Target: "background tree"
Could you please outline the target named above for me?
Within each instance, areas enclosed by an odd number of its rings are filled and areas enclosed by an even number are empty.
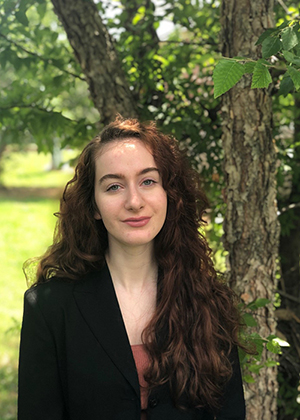
[[[274,74],[274,86],[268,91],[249,91],[250,79],[246,77],[235,90],[229,93],[221,111],[221,100],[213,97],[212,71],[218,57],[218,37],[220,30],[218,2],[178,0],[165,0],[163,9],[156,7],[156,2],[148,0],[132,0],[115,2],[69,1],[53,0],[53,6],[62,23],[57,20],[49,0],[4,0],[0,6],[1,25],[0,34],[0,62],[4,76],[0,81],[3,94],[0,100],[0,133],[1,147],[13,143],[36,142],[40,150],[53,150],[53,138],[59,139],[62,145],[81,146],[100,129],[102,124],[114,118],[116,112],[145,119],[155,119],[162,128],[174,134],[188,150],[192,163],[201,173],[211,201],[210,222],[208,234],[212,245],[218,244],[216,254],[221,254],[222,219],[225,211],[224,195],[227,207],[225,244],[230,251],[229,260],[231,268],[229,275],[231,283],[247,302],[256,297],[267,296],[273,298],[275,257],[270,242],[276,250],[276,218],[272,201],[275,196],[274,167],[275,156],[271,135],[271,120],[270,95],[277,91],[276,80],[283,75]],[[259,57],[260,47],[253,46],[263,30],[271,25],[272,3],[268,6],[252,1],[242,14],[240,6],[234,8],[230,2],[223,2],[222,15],[223,53],[231,56],[243,54],[254,59]],[[274,131],[279,139],[279,152],[283,163],[279,170],[279,184],[297,185],[297,163],[292,123],[295,112],[289,94],[286,98],[274,101],[274,119],[277,126],[291,123],[289,139],[283,138],[281,130]],[[265,338],[274,330],[273,308],[270,304],[267,309],[261,309],[257,317],[258,329]],[[279,203],[281,222],[291,226],[284,231],[292,234],[293,228],[289,214],[298,199],[294,192]],[[262,371],[255,387],[259,387],[263,399],[267,379],[271,381],[273,393],[267,398],[274,419],[275,384],[275,372],[268,368],[267,373]],[[158,25],[166,18],[174,23],[174,30],[167,39],[161,40],[157,34]],[[288,273],[283,275],[286,289],[279,292],[289,294]],[[296,405],[296,372],[292,384],[293,400]],[[285,402],[288,397],[282,396],[282,413],[287,411]],[[286,16],[286,11],[280,6],[277,16]],[[245,286],[242,268],[246,270],[248,282]],[[221,115],[224,127],[223,146],[220,139],[222,130]],[[255,412],[251,418],[259,419],[263,412]],[[241,176],[240,182],[233,183],[237,178],[237,170]],[[231,162],[228,147],[236,160]],[[225,171],[221,166],[225,152]],[[106,12],[115,5],[114,14]],[[243,254],[238,245],[250,252]],[[292,328],[288,321],[279,321],[286,323],[286,328]],[[243,38],[244,46],[236,45]],[[296,251],[293,266],[297,267]],[[252,389],[247,395],[254,399]],[[241,214],[245,216],[247,224],[242,221]],[[250,95],[244,96],[243,87]],[[223,195],[225,183],[229,186]],[[247,165],[257,172],[251,173]],[[88,98],[87,87],[93,102]],[[255,193],[260,199],[254,202]],[[294,328],[298,321],[293,317]],[[289,334],[283,333],[290,342]]]
[[[258,298],[265,298],[273,302],[276,288],[276,280],[275,276],[279,231],[276,213],[276,156],[275,147],[272,137],[272,100],[269,92],[265,90],[250,90],[251,80],[244,76],[243,81],[224,95],[222,108],[223,116],[223,128],[224,168],[226,179],[225,199],[227,204],[224,231],[225,229],[224,244],[229,253],[227,276],[231,285],[242,297],[246,304]],[[221,11],[222,32],[221,37],[222,46],[221,51],[223,56],[231,57],[240,56],[256,59],[260,57],[260,47],[254,46],[259,36],[269,27],[273,27],[273,2],[257,0],[236,2],[227,0],[222,2]],[[267,372],[261,370],[254,384],[247,384],[247,415],[249,419],[276,419],[277,372],[275,367]],[[256,316],[258,320],[257,332],[262,336],[266,337],[275,333],[276,324],[272,302],[266,307],[258,310]],[[262,357],[266,360],[268,356],[264,353]]]

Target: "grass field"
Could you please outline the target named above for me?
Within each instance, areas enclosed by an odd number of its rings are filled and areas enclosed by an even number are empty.
[[[46,187],[61,188],[71,177],[71,172],[55,171],[49,171],[50,156],[37,153],[33,151],[19,153],[14,151],[4,158],[4,171],[1,178],[2,182],[7,189],[0,189],[0,259],[1,265],[0,288],[0,385],[0,420],[16,420],[17,375],[19,335],[23,305],[23,294],[27,287],[22,270],[22,266],[25,260],[42,254],[51,242],[55,223],[54,212],[58,210],[58,198],[47,198],[47,192],[42,196],[36,196],[28,187],[42,188]]]

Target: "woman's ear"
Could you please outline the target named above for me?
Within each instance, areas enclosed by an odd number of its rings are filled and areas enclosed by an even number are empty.
[[[101,220],[102,219],[100,214],[98,210],[96,212],[95,210],[94,217],[96,220]]]

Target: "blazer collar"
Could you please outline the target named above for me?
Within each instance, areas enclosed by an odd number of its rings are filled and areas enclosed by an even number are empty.
[[[140,391],[137,373],[133,356],[114,288],[109,270],[106,264],[101,271],[88,274],[83,281],[75,285],[73,293],[80,312],[97,340],[116,366],[127,380],[133,388],[139,397]]]

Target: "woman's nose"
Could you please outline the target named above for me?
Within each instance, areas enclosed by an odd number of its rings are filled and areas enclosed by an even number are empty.
[[[129,187],[127,191],[126,203],[125,207],[129,210],[137,210],[141,209],[144,205],[144,202],[143,197],[140,191],[135,187]]]

